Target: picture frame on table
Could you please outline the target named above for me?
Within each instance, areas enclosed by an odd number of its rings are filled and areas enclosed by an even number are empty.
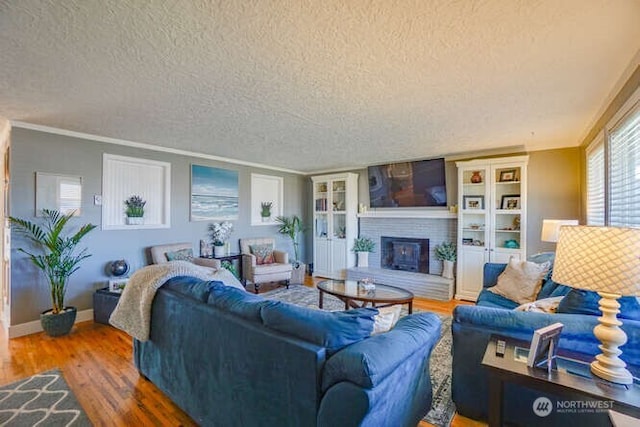
[[[212,258],[214,253],[213,245],[211,243],[207,242],[204,240],[200,240],[200,257],[208,258]]]
[[[116,293],[122,293],[128,282],[129,278],[123,278],[121,279],[110,279],[108,283],[109,285],[108,290],[109,288],[109,292]]]
[[[517,180],[517,175],[516,177],[517,170],[515,169],[511,169],[509,170],[504,170],[500,171],[499,178],[498,182],[512,182]]]
[[[521,209],[521,197],[518,193],[517,195],[503,195],[501,201],[501,209],[506,210],[514,210]]]
[[[484,196],[463,196],[463,208],[466,210],[480,209],[484,209]]]
[[[527,360],[528,367],[540,367],[545,368],[550,371],[553,367],[557,353],[559,339],[563,327],[562,323],[558,322],[535,330],[531,343]]]

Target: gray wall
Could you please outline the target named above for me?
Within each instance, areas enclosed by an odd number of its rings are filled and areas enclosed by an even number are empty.
[[[543,219],[581,219],[581,156],[579,147],[572,148],[538,151],[529,153],[528,178],[528,217],[527,238],[528,244],[527,251],[528,255],[546,251],[555,251],[556,243],[541,242],[540,237]]]
[[[278,239],[277,246],[286,249],[293,257],[293,250],[289,239],[277,233],[277,226],[250,226],[250,176],[252,172],[284,177],[284,215],[300,215],[305,218],[309,215],[306,177],[210,160],[98,142],[18,128],[12,130],[10,193],[10,215],[31,220],[35,220],[35,171],[82,176],[83,182],[82,217],[72,219],[72,227],[89,222],[97,225],[101,224],[101,206],[93,206],[93,195],[102,193],[102,169],[103,153],[107,153],[163,161],[171,163],[171,228],[167,229],[102,231],[99,227],[82,240],[92,255],[71,278],[65,303],[81,310],[93,308],[92,297],[94,290],[104,287],[108,278],[103,269],[110,260],[128,259],[133,271],[147,264],[145,248],[153,245],[186,241],[192,242],[195,254],[199,251],[199,239],[206,239],[208,222],[189,222],[190,190],[190,167],[192,163],[235,170],[239,172],[240,213],[238,221],[233,221],[234,231],[231,237],[232,251],[238,251],[238,238],[245,237],[274,236]],[[16,250],[24,244],[22,238],[12,232],[11,291],[11,326],[39,319],[40,312],[49,309],[51,305],[45,280],[25,256]],[[301,244],[301,257],[303,261],[311,258],[305,244]]]

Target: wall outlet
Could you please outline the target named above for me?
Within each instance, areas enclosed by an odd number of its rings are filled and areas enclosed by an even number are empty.
[[[99,206],[103,205],[102,204],[102,196],[100,195],[94,195],[94,205]]]

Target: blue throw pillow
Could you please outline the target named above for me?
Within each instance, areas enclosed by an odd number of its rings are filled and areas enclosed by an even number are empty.
[[[259,296],[237,288],[223,285],[212,287],[208,300],[208,304],[220,309],[231,313],[248,320],[260,322],[261,318],[260,313],[261,307],[271,302]]]
[[[195,299],[202,302],[206,302],[209,296],[211,287],[217,285],[224,286],[223,282],[215,281],[207,281],[189,276],[177,276],[166,281],[163,285],[164,288],[173,290],[177,292]]]
[[[374,322],[374,316],[379,313],[377,309],[369,308],[364,308],[339,312],[331,312],[306,308],[278,301],[269,304],[262,307],[261,314],[264,326],[298,337],[326,348],[329,355],[348,345],[362,340],[370,336],[373,330]]]
[[[553,297],[562,296],[566,295],[573,289],[565,285],[559,284],[549,278],[544,283],[536,299],[537,300]]]
[[[489,291],[487,289],[483,289],[480,293],[476,301],[476,305],[480,306],[484,306],[497,308],[512,309],[516,308],[519,304],[502,296]]]
[[[543,282],[543,284],[537,296],[536,295],[536,300],[542,299],[549,298],[551,294],[556,288],[558,285],[557,283],[545,278]]]
[[[589,315],[600,316],[599,304],[600,296],[595,292],[576,289],[571,289],[569,293],[562,299],[557,309],[557,313],[579,314],[585,314]],[[640,320],[640,305],[635,297],[623,297],[617,300],[621,307],[618,317],[623,319]]]

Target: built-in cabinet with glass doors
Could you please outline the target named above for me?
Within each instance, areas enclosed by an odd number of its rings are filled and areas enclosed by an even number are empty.
[[[312,177],[313,187],[313,275],[337,279],[344,279],[346,275],[346,269],[355,265],[355,254],[351,251],[349,246],[357,235],[357,181],[358,175],[353,173],[345,173]]]
[[[483,267],[486,262],[505,263],[511,258],[526,259],[526,224],[527,188],[526,180],[528,156],[515,156],[513,157],[497,158],[457,162],[458,172],[458,191],[459,203],[458,226],[458,249],[456,298],[475,301],[482,288]]]

